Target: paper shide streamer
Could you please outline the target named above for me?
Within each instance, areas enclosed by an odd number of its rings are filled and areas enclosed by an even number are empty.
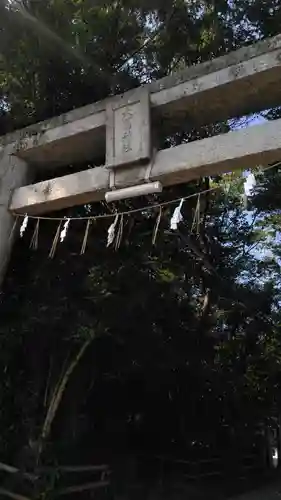
[[[173,230],[177,230],[178,226],[179,223],[182,222],[183,218],[181,211],[183,205],[184,199],[182,198],[179,204],[175,209],[172,217],[170,223],[170,229]]]
[[[67,218],[64,224],[63,230],[61,231],[60,236],[60,241],[63,242],[66,236],[68,229],[70,221],[70,218]]]
[[[119,217],[119,214],[117,214],[115,218],[113,223],[109,226],[108,231],[107,243],[107,247],[109,247],[114,241],[115,236],[115,232]]]
[[[209,192],[213,192],[217,190],[224,189],[225,193],[229,193],[231,185],[236,184],[238,181],[241,186],[241,177],[229,181],[223,186],[217,185],[201,192],[191,194],[185,197],[180,200],[176,199],[155,204],[154,207],[150,205],[120,213],[105,214],[89,217],[58,218],[44,217],[37,217],[14,213],[15,219],[9,239],[10,243],[16,230],[18,221],[21,219],[22,223],[20,227],[20,237],[24,237],[23,236],[28,224],[29,218],[35,219],[37,223],[34,230],[30,245],[35,251],[38,247],[39,223],[41,219],[48,220],[58,221],[57,229],[53,239],[52,246],[49,253],[49,257],[53,259],[59,241],[63,242],[66,236],[69,227],[70,221],[87,220],[83,241],[80,251],[81,255],[85,253],[87,243],[91,224],[95,220],[114,217],[114,222],[108,227],[107,248],[114,243],[116,251],[120,246],[124,227],[124,217],[137,212],[144,214],[152,208],[158,208],[159,212],[156,221],[152,237],[152,244],[155,245],[160,226],[163,207],[172,204],[178,203],[170,220],[170,229],[176,231],[179,224],[183,221],[182,208],[184,201],[197,196],[197,201],[192,226],[192,232],[195,228],[198,235],[200,228],[200,214],[201,210],[200,203],[200,196]],[[257,184],[255,176],[251,171],[244,179],[244,192],[242,196],[246,210],[247,206],[248,197],[253,196],[256,184]],[[281,165],[281,161],[271,165],[261,171],[263,172]]]
[[[248,205],[248,198],[252,196],[254,194],[254,190],[256,185],[256,181],[255,177],[253,173],[249,173],[251,174],[248,174],[244,183],[244,188],[243,201],[245,209],[247,209]]]
[[[20,228],[20,237],[23,237],[23,235],[27,227],[28,221],[28,215],[26,214]]]

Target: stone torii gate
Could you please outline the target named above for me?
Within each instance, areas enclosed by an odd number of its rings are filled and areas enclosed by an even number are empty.
[[[250,168],[258,164],[268,164],[281,159],[281,119],[271,122],[159,151],[151,158],[152,140],[155,124],[183,117],[194,127],[216,122],[281,105],[281,34],[206,63],[188,68],[181,72],[139,88],[75,110],[0,138],[0,281],[3,275],[12,244],[10,236],[15,213],[36,215],[76,205],[102,200],[112,185],[112,176],[109,172],[114,172],[114,184],[117,189],[137,185],[147,181],[147,171],[151,181],[160,181],[163,186],[187,182],[192,179],[233,170],[239,167]],[[105,157],[105,165],[65,176],[59,176],[60,167],[84,161],[94,162],[99,157]],[[34,172],[41,170],[41,177],[49,167],[57,169],[58,177],[33,184]]]

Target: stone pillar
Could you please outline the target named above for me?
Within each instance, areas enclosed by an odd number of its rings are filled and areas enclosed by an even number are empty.
[[[0,287],[1,287],[3,279],[9,259],[9,258],[16,232],[12,237],[11,235],[15,220],[15,218],[8,210],[10,200],[12,192],[14,189],[29,183],[30,175],[30,168],[28,164],[9,152],[7,147],[0,151]]]

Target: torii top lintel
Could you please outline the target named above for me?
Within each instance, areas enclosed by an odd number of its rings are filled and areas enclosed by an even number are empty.
[[[158,120],[175,120],[183,115],[191,127],[215,122],[281,105],[281,34],[205,63],[190,67],[180,72],[139,88],[78,109],[0,138],[2,146],[2,156],[13,155],[33,166],[43,169],[50,167],[55,168],[72,163],[87,161],[93,163],[98,159],[105,157],[106,166],[116,169],[116,186],[123,187],[141,182],[144,177],[143,163],[151,161],[153,127],[157,128]],[[270,123],[261,127],[268,127],[259,133],[240,131],[158,152],[151,173],[151,179],[162,181],[164,185],[187,181],[191,178],[223,171],[247,158],[245,167],[254,165],[260,158],[273,162],[280,153],[280,144],[274,143],[278,137],[276,121],[274,128]],[[29,186],[21,187],[15,190],[10,206],[11,211],[38,213],[96,200],[102,199],[109,186],[109,171],[103,166]]]

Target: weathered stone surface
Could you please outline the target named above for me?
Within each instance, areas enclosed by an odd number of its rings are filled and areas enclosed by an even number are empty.
[[[8,206],[12,192],[16,188],[30,182],[30,169],[26,162],[23,161],[14,156],[3,156],[0,160],[0,284],[1,284],[9,258],[13,242],[15,235],[11,235],[15,219],[8,209]]]
[[[141,183],[146,179],[147,166],[142,163],[150,157],[150,107],[156,132],[159,121],[184,117],[189,126],[193,127],[276,106],[281,104],[281,34],[218,59],[190,68],[143,87],[70,112],[0,138],[0,280],[3,275],[8,259],[12,242],[10,235],[14,220],[10,212],[37,214],[104,199],[104,194],[109,188],[110,171],[102,166],[74,174],[27,186],[31,170],[28,165],[42,168],[67,165],[74,162],[91,161],[106,156],[106,166],[119,165],[115,174],[115,186],[121,188]],[[207,175],[213,175],[243,167],[250,168],[258,164],[267,164],[281,159],[281,119],[267,124],[199,141],[158,152],[151,165],[151,181],[158,180],[165,186],[184,182]]]
[[[5,157],[0,160],[0,206],[3,206],[7,208],[13,192],[16,188],[21,186],[31,180],[30,169],[27,163],[13,155],[10,155]]]
[[[155,93],[181,83],[186,82],[199,77],[230,67],[259,56],[276,50],[281,48],[281,35],[277,35],[277,36],[265,39],[266,40],[259,41],[252,45],[249,45],[220,57],[206,62],[189,67],[179,72],[170,75],[150,84],[150,92]]]
[[[108,101],[106,107],[106,167],[113,168],[149,160],[151,147],[150,142],[151,133],[150,126],[150,100],[147,88],[142,88],[132,92]]]
[[[150,95],[150,102],[156,126],[159,120],[175,120],[183,115],[190,127],[217,121],[276,106],[281,104],[281,34],[275,37],[255,44],[206,63],[191,67],[177,74],[165,78],[144,87]],[[44,168],[58,166],[85,160],[94,161],[104,155],[106,150],[105,141],[105,110],[114,97],[70,112],[0,138],[0,144],[12,144],[18,156],[33,164]],[[123,94],[123,100],[132,93]]]
[[[266,165],[281,159],[281,119],[265,124],[194,142],[158,152],[152,166],[151,173],[151,181],[158,180],[165,186],[183,183],[202,176],[215,175],[224,172],[229,172],[237,168],[251,168],[261,164]],[[21,213],[37,214],[104,199],[104,194],[109,188],[109,171],[102,166],[89,170],[24,187],[16,188],[11,201],[10,210]],[[116,171],[115,178],[115,186],[121,188],[144,182],[147,166],[137,165],[130,168],[121,168]]]
[[[151,95],[151,103],[161,116],[172,120],[182,115],[186,117],[191,126],[196,126],[217,121],[222,121],[229,118],[263,110],[281,104],[281,91],[278,84],[281,74],[281,48],[272,52],[267,53],[225,68],[219,69],[193,79],[184,81],[159,91]]]
[[[61,125],[50,126],[48,122],[45,129],[43,121],[42,127],[37,134],[29,134],[25,136],[24,132],[14,144],[13,151],[19,157],[37,166],[46,168],[56,166],[64,166],[73,163],[86,161],[92,158],[96,158],[104,155],[105,147],[105,112],[104,110]]]

